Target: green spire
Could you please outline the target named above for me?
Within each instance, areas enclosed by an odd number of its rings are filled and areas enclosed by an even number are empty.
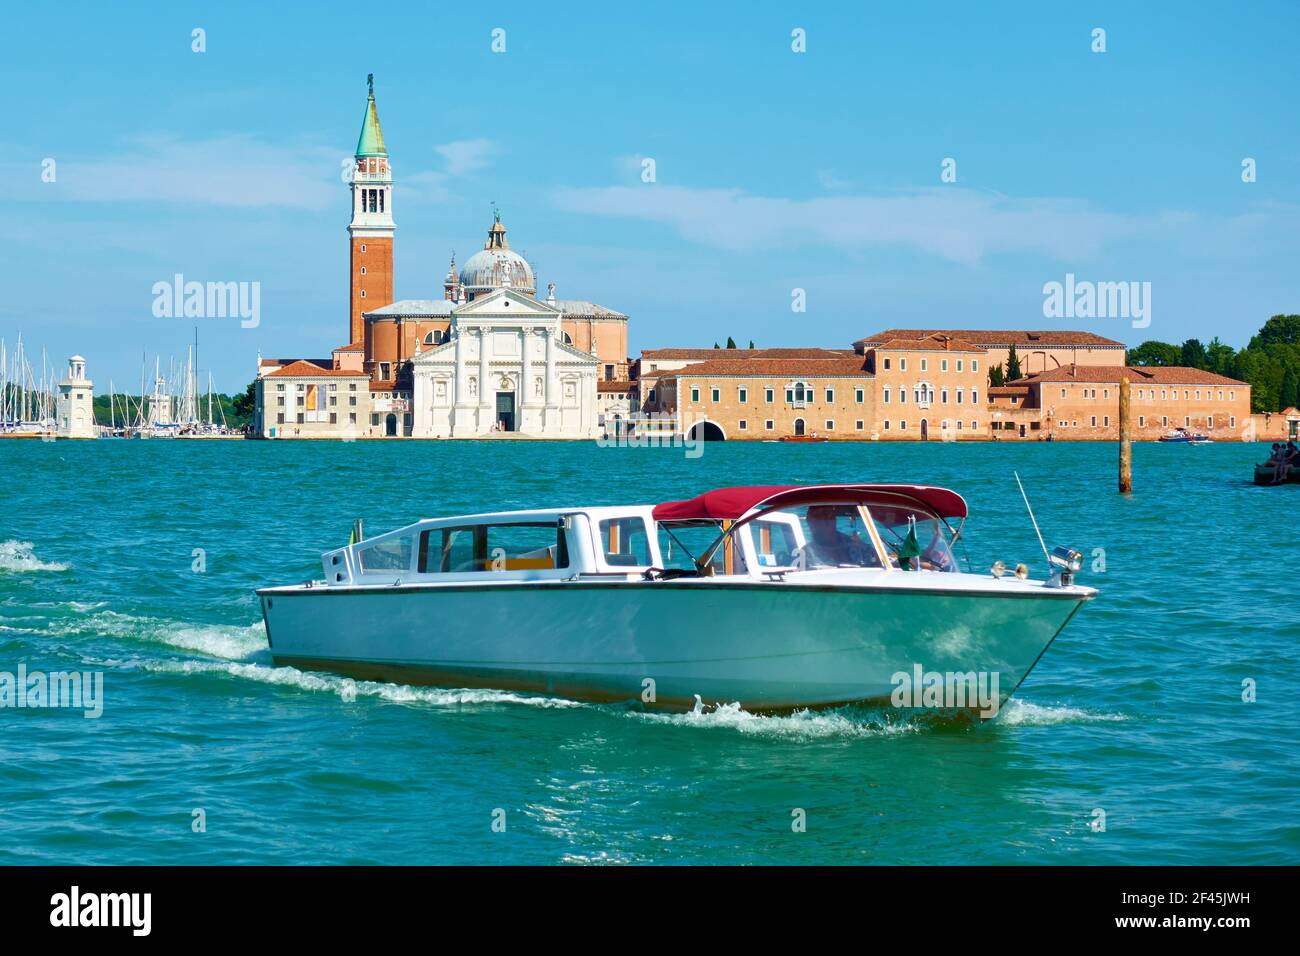
[[[356,153],[356,157],[374,157],[387,155],[381,128],[378,119],[373,89],[373,74],[368,74],[369,93],[366,111]]]

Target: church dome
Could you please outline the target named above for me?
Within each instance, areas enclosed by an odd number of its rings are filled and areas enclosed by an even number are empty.
[[[468,298],[506,286],[519,290],[529,295],[535,295],[535,279],[532,269],[524,258],[510,249],[506,236],[506,231],[497,213],[484,248],[473,255],[463,264],[459,276],[459,283]]]

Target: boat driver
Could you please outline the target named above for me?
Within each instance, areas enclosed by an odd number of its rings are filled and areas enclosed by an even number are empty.
[[[865,542],[859,533],[845,534],[837,529],[836,520],[843,510],[837,506],[815,505],[808,508],[806,517],[810,538],[803,550],[803,557],[809,566],[851,566],[855,567],[878,566],[873,548]]]

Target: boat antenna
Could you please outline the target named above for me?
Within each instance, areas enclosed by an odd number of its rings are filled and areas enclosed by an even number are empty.
[[[1050,567],[1051,560],[1040,530],[1017,471],[1012,471],[1015,477],[1037,536],[1045,557]]]

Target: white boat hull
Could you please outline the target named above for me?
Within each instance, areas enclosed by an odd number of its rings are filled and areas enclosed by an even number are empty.
[[[845,573],[832,572],[803,584],[702,579],[663,582],[587,581],[555,583],[271,588],[259,591],[273,658],[280,665],[335,672],[357,678],[452,687],[488,687],[603,702],[638,701],[668,709],[737,701],[750,711],[772,711],[889,700],[899,671],[998,673],[999,704],[1013,692],[1092,590],[978,580],[973,586],[966,575],[934,575],[944,586],[927,586],[924,575],[886,575],[899,584],[879,584],[883,573],[848,572],[869,585],[847,586]]]

